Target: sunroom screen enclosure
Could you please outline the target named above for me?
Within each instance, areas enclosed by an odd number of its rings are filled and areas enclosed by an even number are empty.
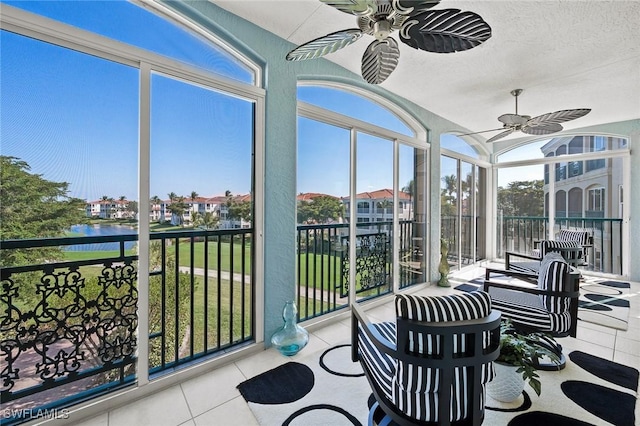
[[[83,30],[2,4],[2,149],[3,171],[25,182],[38,182],[38,186],[3,186],[3,210],[1,311],[6,313],[0,330],[2,366],[2,404],[17,416],[6,421],[22,421],[22,410],[62,407],[129,384],[143,385],[181,365],[261,338],[256,336],[255,225],[256,199],[263,196],[254,181],[262,149],[261,125],[264,91],[256,86],[258,68],[215,46],[212,42],[128,2],[116,2],[110,12],[117,15],[123,32],[135,27],[137,39],[113,34],[90,19],[103,2],[16,2],[18,6],[55,18],[62,16],[74,18],[70,23]],[[150,51],[158,28],[184,50],[170,58],[172,50]],[[149,32],[146,38],[137,23],[144,21]],[[210,59],[210,63],[192,62],[194,57]],[[21,215],[9,214],[18,207],[24,211]]]
[[[297,244],[298,298],[301,319],[310,318],[345,307],[352,300],[362,300],[390,293],[414,284],[427,281],[428,246],[426,220],[427,146],[423,140],[391,111],[379,105],[363,91],[330,83],[315,85],[306,82],[299,87],[298,150]],[[352,108],[335,112],[348,103]],[[322,108],[326,103],[332,110]]]

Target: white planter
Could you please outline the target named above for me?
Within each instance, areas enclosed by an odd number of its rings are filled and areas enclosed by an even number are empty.
[[[525,382],[520,373],[516,373],[517,367],[500,363],[494,362],[495,376],[493,380],[487,384],[487,393],[494,399],[503,402],[511,402],[518,398],[523,392]]]

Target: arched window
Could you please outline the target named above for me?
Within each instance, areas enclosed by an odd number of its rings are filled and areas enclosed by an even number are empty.
[[[227,47],[222,47],[214,35],[203,31],[194,26],[187,30],[169,19],[169,14],[160,6],[143,8],[133,2],[123,1],[3,1],[3,5],[7,4],[118,41],[236,80],[256,85],[258,67]],[[116,18],[118,25],[113,25]]]
[[[464,140],[457,136],[449,134],[442,134],[440,142],[441,148],[455,153],[465,155],[472,158],[479,158],[478,151]]]
[[[34,271],[48,274],[61,263],[82,277],[73,276],[75,282],[87,282],[86,292],[77,296],[86,302],[77,309],[101,303],[94,298],[115,297],[121,284],[129,287],[128,299],[114,301],[124,308],[118,314],[104,308],[104,315],[127,315],[129,325],[148,321],[148,328],[110,329],[111,342],[101,341],[95,352],[110,351],[114,356],[108,363],[84,349],[99,343],[93,340],[78,344],[72,376],[56,377],[57,384],[85,375],[94,388],[83,390],[82,396],[136,381],[147,382],[153,373],[174,369],[187,362],[256,340],[255,316],[256,262],[252,257],[262,221],[254,219],[263,174],[254,158],[262,155],[263,142],[255,112],[264,109],[264,91],[257,86],[256,69],[235,54],[181,20],[171,20],[148,1],[144,9],[131,2],[74,1],[66,2],[4,2],[2,3],[1,55],[2,93],[1,135],[3,156],[16,157],[28,172],[61,187],[61,194],[39,193],[45,187],[32,188],[31,200],[69,197],[76,208],[64,215],[35,206],[32,212],[23,211],[19,220],[37,223],[45,216],[55,216],[58,221],[44,235],[31,230],[13,238],[25,240],[73,235],[79,239],[67,250],[47,251],[46,269]],[[226,301],[224,307],[207,293],[205,276],[230,276],[225,287],[239,289],[217,294]],[[113,283],[106,279],[107,271],[127,267],[128,278]],[[114,246],[83,245],[87,236],[117,240]],[[28,313],[33,294],[15,297],[15,301]],[[210,245],[225,262],[207,261]],[[217,313],[216,326],[211,318],[196,314],[202,310]],[[51,342],[49,350],[68,345],[69,340]],[[87,311],[86,316],[103,323],[98,311]],[[183,269],[185,253],[192,257],[189,267]],[[170,235],[168,229],[181,232],[180,240]],[[68,330],[59,335],[82,335]],[[242,270],[239,283],[233,275]],[[188,340],[188,350],[178,350]],[[68,321],[74,325],[78,314]]]
[[[590,262],[589,267],[602,272],[619,273],[622,269],[620,247],[611,241],[622,241],[622,213],[619,207],[624,179],[629,170],[625,170],[625,157],[629,156],[627,139],[609,135],[561,135],[532,142],[501,153],[496,164],[498,175],[498,189],[497,196],[498,212],[512,205],[527,205],[521,201],[504,204],[504,199],[501,195],[502,176],[511,173],[514,177],[513,181],[535,188],[528,195],[541,200],[531,206],[544,205],[544,218],[520,220],[530,229],[537,228],[537,221],[545,222],[541,238],[553,238],[559,229],[574,228],[591,230],[594,237],[594,253],[600,253],[600,258],[607,261],[596,263]],[[496,252],[518,245],[516,241],[508,236],[511,229],[507,223],[498,226],[497,233],[501,238]],[[535,231],[527,231],[537,239]],[[553,179],[549,175],[550,170],[554,171]],[[538,188],[536,181],[544,182]],[[539,171],[532,173],[537,166]]]
[[[300,82],[298,89],[298,124],[297,193],[307,194],[316,193],[338,201],[334,209],[319,209],[316,223],[322,225],[303,225],[301,220],[308,206],[298,203],[298,244],[309,240],[307,235],[312,234],[317,242],[323,234],[323,239],[331,242],[330,261],[346,262],[342,267],[348,274],[340,278],[329,274],[322,275],[323,287],[340,289],[347,295],[347,283],[354,279],[368,289],[349,295],[356,298],[370,297],[390,292],[425,280],[428,243],[426,236],[428,154],[425,129],[420,126],[415,119],[385,98],[357,87],[335,82]],[[318,307],[300,294],[299,304],[309,317],[342,307],[340,306]],[[299,246],[298,256],[307,256],[321,247]],[[359,247],[355,259],[349,249],[350,247]],[[298,280],[300,286],[304,286],[306,278],[300,274]],[[358,256],[371,256],[366,260],[358,261]],[[371,270],[360,270],[366,264]],[[314,275],[313,271],[298,271]]]

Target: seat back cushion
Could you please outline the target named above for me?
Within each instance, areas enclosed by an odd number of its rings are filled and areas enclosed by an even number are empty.
[[[567,248],[573,249],[582,247],[582,244],[577,241],[566,241],[546,240],[541,241],[541,245],[540,254],[543,259],[547,254],[552,253],[562,253],[566,260],[570,261],[575,260],[582,258],[583,254],[581,250],[563,251],[561,250]]]
[[[543,290],[560,291],[570,291],[569,273],[569,267],[564,258],[557,253],[547,253],[542,260],[538,280],[538,288]],[[551,319],[551,329],[555,332],[563,332],[569,329],[570,323],[570,312],[569,314],[570,301],[570,297],[541,295],[542,305],[549,311]]]
[[[584,230],[570,230],[564,229],[559,232],[557,239],[559,241],[575,241],[580,245],[584,245],[588,244],[589,236],[589,232]]]
[[[429,322],[461,321],[487,317],[491,311],[491,298],[484,290],[474,292],[443,296],[396,295],[396,311],[398,318]],[[438,408],[440,373],[439,369],[422,367],[408,362],[398,361],[396,372],[393,382],[393,400],[396,406],[409,416],[422,421],[438,421]],[[472,380],[472,375],[468,374],[467,367],[454,367],[453,383],[446,398],[451,401],[451,421],[460,420],[468,417],[471,409],[468,394],[469,385],[467,380]],[[408,349],[408,352],[434,354],[440,353],[441,340],[439,336],[425,335],[424,333],[410,332],[408,339],[408,348],[400,348],[398,350]],[[466,336],[462,334],[454,337],[454,353],[463,353],[466,349]],[[482,386],[493,378],[493,369],[491,363],[482,365]],[[484,337],[485,347],[488,345],[489,337],[487,333]],[[481,397],[484,402],[484,391]]]

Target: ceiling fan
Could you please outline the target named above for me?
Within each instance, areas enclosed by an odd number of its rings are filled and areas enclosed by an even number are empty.
[[[380,84],[390,75],[397,66],[400,54],[398,43],[389,35],[395,30],[399,30],[400,40],[413,48],[438,53],[449,53],[471,49],[479,45],[491,37],[491,27],[477,14],[457,9],[429,10],[438,4],[441,0],[319,0],[341,11],[357,16],[358,28],[341,30],[307,42],[290,51],[286,56],[286,60],[294,61],[318,58],[343,48],[355,42],[365,34],[374,36],[376,40],[369,44],[363,55],[361,69],[363,78],[370,84]]]
[[[460,136],[503,130],[502,132],[490,138],[486,142],[491,143],[507,136],[516,131],[520,131],[527,134],[534,135],[545,135],[555,133],[564,129],[559,123],[576,119],[584,116],[589,113],[592,109],[583,108],[579,109],[563,110],[544,114],[531,118],[531,116],[518,114],[518,97],[523,91],[523,89],[515,89],[510,92],[515,98],[515,114],[504,114],[498,117],[498,120],[503,123],[503,127],[479,132],[468,133]]]

